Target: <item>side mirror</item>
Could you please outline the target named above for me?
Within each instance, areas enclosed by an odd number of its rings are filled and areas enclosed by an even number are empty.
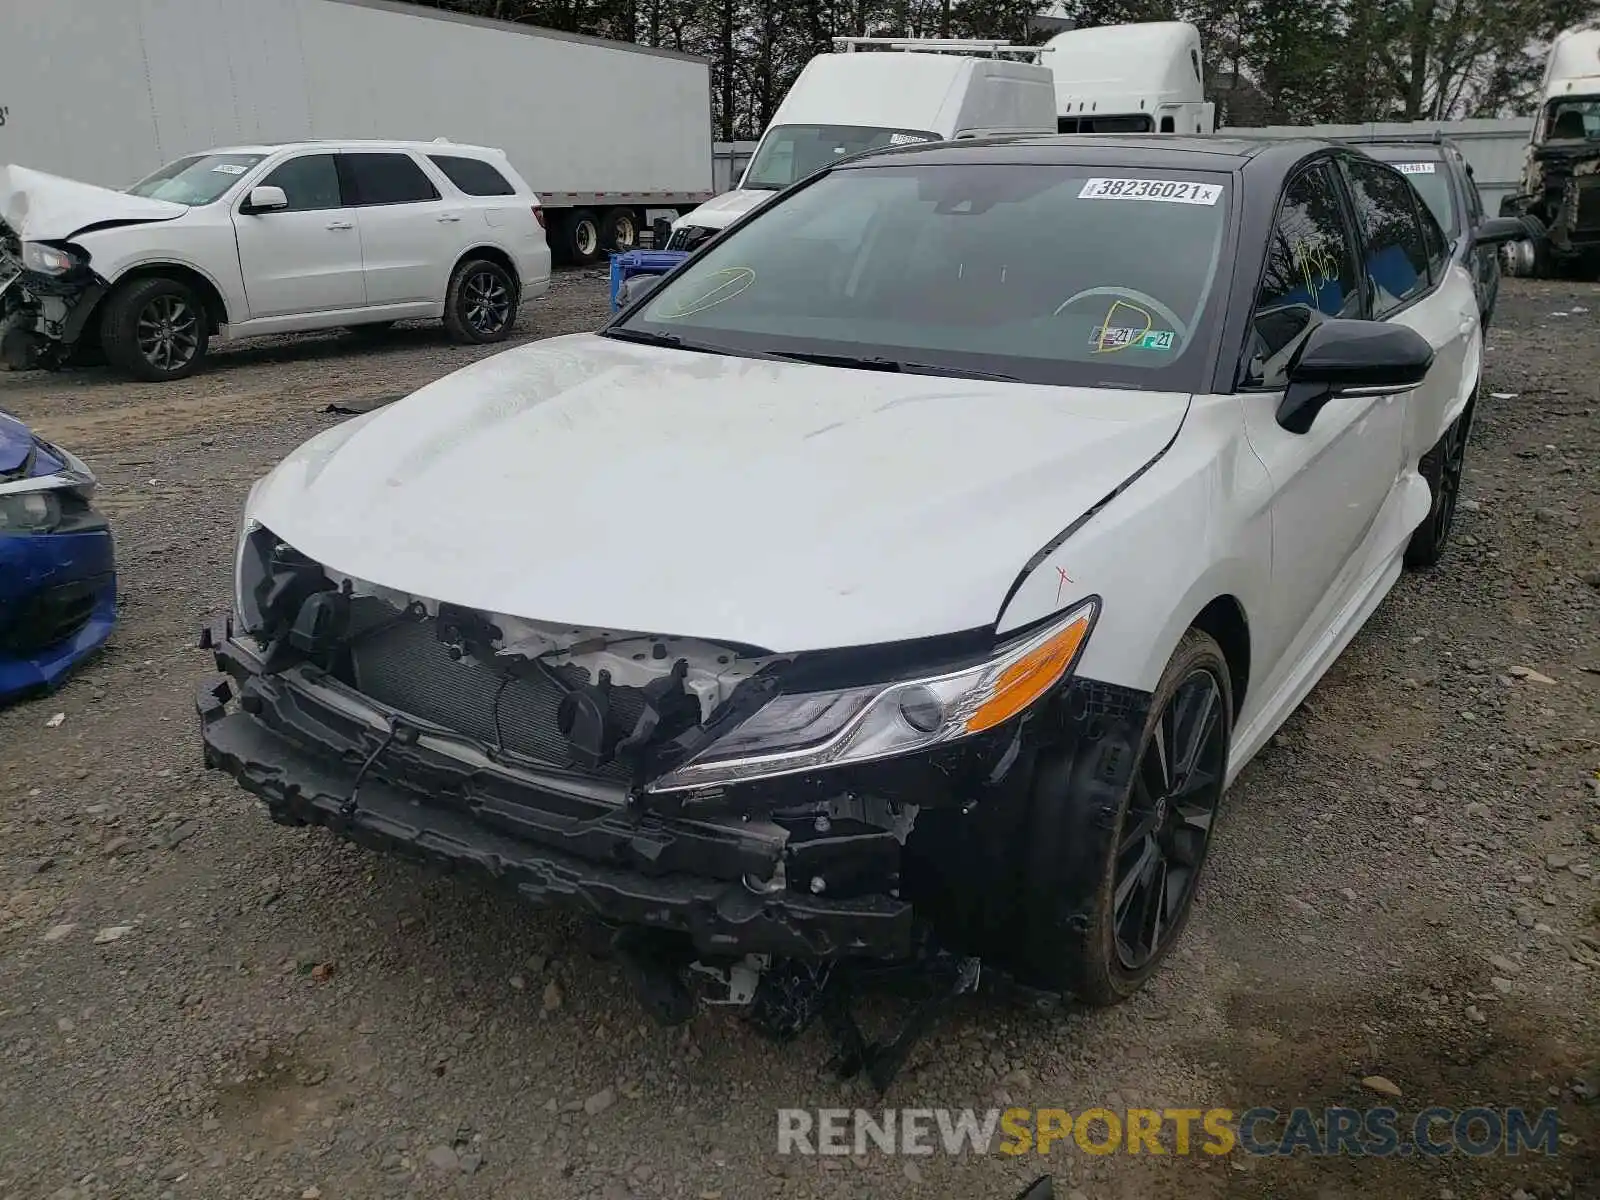
[[[664,275],[637,275],[624,280],[619,287],[617,305],[619,311],[641,299],[659,286],[663,279]]]
[[[1474,247],[1495,246],[1523,240],[1534,240],[1542,233],[1539,229],[1531,227],[1527,220],[1516,217],[1503,216],[1487,218],[1478,224],[1471,234]]]
[[[288,208],[288,200],[283,188],[268,185],[252,187],[246,202],[241,208],[241,212],[248,215]]]
[[[1307,433],[1321,407],[1335,398],[1384,396],[1406,391],[1422,383],[1435,357],[1431,345],[1413,329],[1397,324],[1331,318],[1313,327],[1288,369],[1288,385],[1276,415],[1279,425],[1291,433]]]

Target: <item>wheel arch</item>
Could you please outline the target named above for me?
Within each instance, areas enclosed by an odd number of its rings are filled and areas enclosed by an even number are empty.
[[[215,333],[230,323],[226,301],[221,290],[211,278],[193,266],[171,261],[153,261],[136,264],[117,276],[97,305],[97,313],[103,311],[110,298],[134,283],[148,278],[170,278],[181,282],[194,289],[204,308],[210,332]]]
[[[450,274],[451,280],[465,263],[477,259],[481,259],[493,262],[507,270],[515,284],[519,299],[523,289],[523,282],[515,262],[511,255],[500,247],[491,243],[485,243],[466,250],[453,263]]]
[[[1187,628],[1198,629],[1212,637],[1221,649],[1228,666],[1232,695],[1233,716],[1237,719],[1242,712],[1249,685],[1252,661],[1249,621],[1242,602],[1233,594],[1223,594],[1214,598],[1197,613]]]

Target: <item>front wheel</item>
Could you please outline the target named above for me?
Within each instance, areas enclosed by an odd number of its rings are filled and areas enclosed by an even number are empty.
[[[503,341],[509,334],[515,322],[518,306],[517,283],[509,271],[499,263],[484,258],[463,262],[453,275],[448,288],[444,317],[446,330],[453,341],[463,344],[485,344]]]
[[[1431,489],[1432,503],[1428,517],[1413,533],[1404,555],[1405,566],[1414,569],[1428,569],[1441,561],[1449,540],[1457,507],[1466,449],[1470,435],[1476,400],[1474,395],[1464,410],[1420,461],[1419,470]]]
[[[192,374],[207,354],[209,335],[207,317],[195,292],[180,280],[162,277],[149,277],[135,281],[116,291],[107,301],[100,328],[100,342],[108,361],[116,368],[140,380],[156,382],[177,380]]]
[[[1193,628],[1184,635],[1155,690],[1129,771],[1113,764],[1119,747],[1086,732],[1087,744],[1037,765],[1021,874],[1025,933],[1021,953],[1030,981],[1100,1007],[1119,1002],[1138,990],[1177,943],[1190,914],[1225,786],[1233,717],[1231,679],[1226,660],[1214,638]],[[1110,777],[1124,780],[1114,789],[1105,782]]]

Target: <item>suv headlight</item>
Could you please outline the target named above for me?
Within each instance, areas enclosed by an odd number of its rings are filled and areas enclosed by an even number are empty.
[[[956,672],[893,683],[825,692],[779,694],[693,758],[650,785],[651,792],[666,792],[743,782],[892,757],[976,734],[1000,725],[1023,712],[1054,688],[1071,671],[1098,615],[1098,600],[1091,599],[1043,628],[1011,642],[983,663]]]
[[[87,256],[73,250],[38,242],[24,242],[22,249],[22,264],[30,271],[49,276],[63,275],[75,268],[88,264]]]
[[[31,491],[0,495],[0,535],[49,533],[60,524],[61,510],[59,499],[50,491]]]

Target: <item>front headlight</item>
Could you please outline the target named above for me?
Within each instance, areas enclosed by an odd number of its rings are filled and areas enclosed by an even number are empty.
[[[1098,602],[1091,599],[1040,630],[1015,641],[981,664],[938,676],[829,692],[779,694],[696,756],[650,785],[652,792],[666,792],[743,782],[896,756],[983,732],[1021,714],[1057,685],[1070,671],[1097,618]]]
[[[61,514],[60,502],[54,493],[47,491],[35,491],[0,495],[0,535],[49,533],[60,524]]]
[[[62,275],[87,262],[86,258],[72,251],[40,242],[24,242],[22,260],[25,267],[34,272],[50,276]]]

